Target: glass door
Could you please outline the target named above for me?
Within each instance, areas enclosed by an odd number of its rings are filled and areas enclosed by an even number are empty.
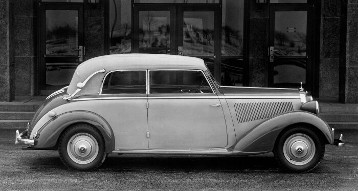
[[[65,86],[69,84],[75,69],[83,60],[83,57],[85,53],[85,49],[83,45],[83,5],[79,3],[42,3],[40,6],[41,21],[40,26],[41,26],[40,37],[40,56],[39,74],[40,94],[47,94],[54,90]]]
[[[133,52],[145,53],[160,54],[173,54],[174,50],[175,41],[175,10],[173,6],[169,6],[145,4],[141,4],[137,5],[135,3],[134,8],[134,26],[133,31],[134,37],[132,42]]]
[[[269,78],[270,86],[276,87],[295,88],[299,88],[301,82],[306,89],[311,90],[313,85],[311,80],[312,64],[312,60],[311,55],[313,43],[310,39],[312,36],[312,28],[308,18],[310,18],[310,12],[308,6],[300,4],[289,5],[275,5],[271,7],[270,20],[271,18],[270,31],[269,64]]]
[[[134,52],[145,53],[182,55],[203,58],[208,66],[215,75],[218,80],[220,80],[220,61],[221,31],[221,11],[219,4],[141,4],[134,4],[133,35],[132,47]]]

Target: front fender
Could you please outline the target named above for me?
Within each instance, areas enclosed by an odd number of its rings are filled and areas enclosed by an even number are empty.
[[[326,139],[328,143],[333,144],[334,140],[334,135],[331,128],[329,127],[327,123],[317,116],[311,113],[302,111],[295,111],[297,112],[286,113],[265,121],[254,128],[241,139],[237,143],[234,149],[236,151],[251,153],[266,152],[271,152],[274,148],[275,142],[278,136],[285,128],[295,124],[308,124],[317,128],[323,134]]]
[[[39,137],[37,143],[36,148],[43,149],[48,148],[52,148],[56,146],[60,135],[66,128],[74,124],[79,123],[87,123],[92,125],[98,130],[99,130],[104,140],[106,153],[110,153],[114,150],[115,142],[113,131],[110,126],[102,117],[95,113],[87,111],[70,111],[61,114],[48,121],[41,129],[39,132]]]

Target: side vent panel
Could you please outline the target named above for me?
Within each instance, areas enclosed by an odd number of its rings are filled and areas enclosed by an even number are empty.
[[[271,118],[280,114],[286,113],[292,111],[293,111],[293,107],[292,102],[258,102],[256,103],[235,103],[234,105],[237,119],[238,123],[242,123],[247,122],[264,119]]]

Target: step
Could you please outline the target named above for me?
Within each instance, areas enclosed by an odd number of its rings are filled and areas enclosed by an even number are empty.
[[[318,115],[323,119],[328,122],[357,122],[358,124],[358,114],[352,114],[332,113],[322,113]]]
[[[8,103],[1,102],[0,105],[0,111],[3,112],[34,112],[39,108],[40,104],[41,103],[23,103],[15,102],[17,103],[12,102],[8,102]]]
[[[344,129],[351,129],[358,130],[358,123],[348,122],[328,122],[329,126],[333,128],[341,130]]]
[[[8,111],[6,112],[0,112],[0,120],[31,120],[35,113],[36,112],[18,112]]]
[[[18,130],[16,129],[22,130],[26,129],[27,125],[27,123],[30,121],[28,120],[0,120],[0,129],[11,129]]]
[[[358,104],[349,104],[331,103],[324,103],[320,102],[320,112],[323,113],[327,113],[334,114],[332,113],[349,114],[358,114]]]

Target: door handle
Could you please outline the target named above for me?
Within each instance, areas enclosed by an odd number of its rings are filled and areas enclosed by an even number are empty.
[[[269,49],[269,58],[271,63],[274,62],[274,55],[275,49],[274,51],[274,46],[270,46]]]
[[[215,104],[209,106],[216,107],[220,107],[222,105],[219,103]]]

